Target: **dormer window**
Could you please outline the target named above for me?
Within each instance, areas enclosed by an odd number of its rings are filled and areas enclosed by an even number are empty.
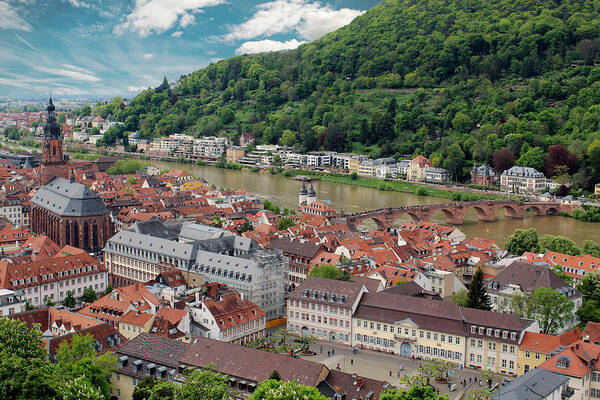
[[[491,328],[487,328],[486,332],[487,336],[491,336],[492,334],[492,330]]]
[[[483,335],[485,331],[485,328],[483,327],[479,327],[478,332],[480,335]]]

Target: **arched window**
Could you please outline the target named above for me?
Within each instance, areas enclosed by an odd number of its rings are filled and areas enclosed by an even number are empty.
[[[95,249],[99,247],[98,238],[98,227],[95,221],[93,224],[92,231],[92,235],[93,249]]]
[[[74,221],[73,225],[73,229],[74,239],[72,244],[71,245],[75,247],[79,247],[79,225],[77,221]]]
[[[90,247],[89,238],[89,225],[87,221],[85,221],[83,225],[83,246],[84,248],[88,248]]]

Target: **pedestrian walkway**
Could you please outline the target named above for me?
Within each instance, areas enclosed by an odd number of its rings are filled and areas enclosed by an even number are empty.
[[[349,346],[333,345],[326,343],[319,343],[310,347],[318,353],[313,356],[301,356],[308,360],[324,364],[330,369],[339,369],[344,372],[357,374],[369,378],[388,382],[397,387],[402,385],[402,376],[414,374],[425,361],[367,350],[359,350],[356,354]],[[450,392],[447,384],[432,382],[432,386],[438,390],[440,394],[448,394],[451,400],[457,400],[464,388],[465,396],[462,398],[468,398],[467,393],[471,390],[483,388],[479,384],[480,372],[470,369],[462,369],[456,368],[455,375],[451,378],[456,387],[455,392]],[[463,389],[461,382],[466,379],[466,384]],[[478,383],[474,383],[476,378]]]

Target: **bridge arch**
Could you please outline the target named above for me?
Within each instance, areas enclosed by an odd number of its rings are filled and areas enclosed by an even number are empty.
[[[368,216],[355,220],[354,222],[354,226],[358,229],[360,230],[359,226],[363,225],[369,221],[371,221],[376,225],[378,230],[383,231],[384,231],[388,228],[387,224],[379,219],[375,216]],[[363,226],[363,228],[367,228],[365,227]]]
[[[538,216],[542,216],[546,215],[546,211],[536,205],[526,205],[523,211],[526,213],[529,211],[532,211],[534,215]]]
[[[559,206],[551,206],[546,209],[545,215],[555,215],[559,214]]]
[[[512,218],[518,218],[520,219],[524,217],[524,212],[518,207],[513,205],[507,204],[503,204],[498,207],[498,209],[504,208],[504,215]]]

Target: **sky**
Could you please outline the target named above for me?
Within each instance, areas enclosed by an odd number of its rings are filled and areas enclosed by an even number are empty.
[[[345,25],[379,2],[379,0],[336,0],[324,1],[302,0],[6,0],[0,0],[0,97],[34,96],[51,93],[56,96],[95,95],[132,95],[148,87],[158,86],[165,75],[171,81],[211,63],[234,55],[294,48],[303,43],[315,40],[327,33]]]

